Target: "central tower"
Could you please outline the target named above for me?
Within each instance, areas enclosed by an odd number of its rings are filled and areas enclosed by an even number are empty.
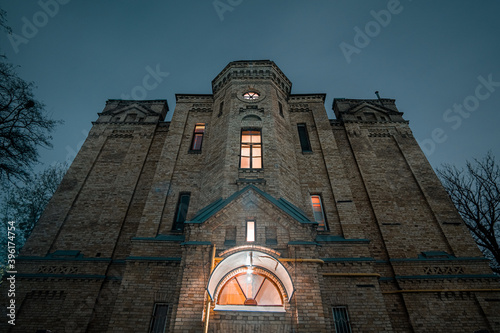
[[[226,197],[238,190],[250,184],[266,190],[270,194],[276,197],[284,197],[295,203],[299,202],[298,194],[300,190],[297,175],[297,163],[294,152],[295,148],[290,129],[290,119],[286,110],[292,84],[273,61],[266,60],[260,61],[238,61],[229,63],[212,82],[214,112],[212,114],[210,128],[207,127],[207,135],[211,135],[209,153],[206,157],[206,177],[204,177],[202,188],[217,192],[218,196]]]

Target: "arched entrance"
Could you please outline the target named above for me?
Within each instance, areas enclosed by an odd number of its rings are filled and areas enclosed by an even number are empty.
[[[215,306],[214,311],[252,311],[275,312],[285,312],[285,303],[292,298],[294,291],[293,283],[287,270],[275,257],[262,251],[245,249],[232,254],[220,262],[213,271],[208,281],[207,290]]]

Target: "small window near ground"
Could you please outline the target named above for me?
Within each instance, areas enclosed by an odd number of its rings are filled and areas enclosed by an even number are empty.
[[[151,320],[150,331],[148,332],[153,333],[162,333],[166,332],[167,321],[168,305],[163,303],[156,303],[154,306],[153,316]]]
[[[333,314],[333,319],[336,333],[351,333],[351,327],[348,314],[347,312],[347,308],[344,306],[336,306],[332,308]]]
[[[197,123],[194,130],[191,148],[192,151],[201,151],[204,133],[205,131],[205,124],[203,123]]]
[[[322,231],[328,230],[327,229],[327,227],[322,203],[320,195],[311,195],[311,201],[313,210],[314,220],[318,223],[318,227],[317,230]]]

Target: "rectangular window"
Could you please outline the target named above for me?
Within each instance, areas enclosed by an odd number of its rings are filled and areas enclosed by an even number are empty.
[[[249,242],[254,242],[255,240],[255,221],[251,220],[246,222],[246,241]]]
[[[190,200],[190,193],[182,193],[182,191],[179,195],[179,199],[177,205],[174,221],[173,230],[176,231],[183,231],[184,227],[184,223],[186,219],[188,209]]]
[[[301,123],[297,125],[302,152],[311,152],[312,150],[311,145],[309,139],[307,128],[305,123]]]
[[[153,316],[151,320],[150,329],[149,333],[162,333],[166,332],[167,321],[168,305],[163,303],[155,303],[154,305],[154,309]]]
[[[347,308],[344,306],[336,306],[332,308],[334,324],[336,333],[351,333],[351,327],[347,311]]]
[[[218,117],[219,117],[221,116],[223,112],[223,108],[224,102],[222,101],[219,106],[219,110]]]
[[[205,123],[197,123],[194,130],[191,148],[192,151],[201,151],[203,138],[205,130]]]
[[[318,226],[317,230],[322,231],[327,230],[327,229],[324,212],[322,204],[320,195],[311,195],[311,200],[313,211],[314,219],[318,224]]]
[[[235,246],[236,244],[236,227],[234,226],[230,226],[226,227],[225,237],[225,240],[224,245],[227,246]]]
[[[276,227],[272,227],[266,226],[265,229],[266,241],[266,245],[277,245],[277,229]]]
[[[284,117],[282,104],[279,102],[278,101],[279,108],[279,112],[280,116]]]
[[[260,130],[243,130],[241,137],[241,145],[240,164],[240,168],[251,169],[262,169],[262,151],[261,134]]]

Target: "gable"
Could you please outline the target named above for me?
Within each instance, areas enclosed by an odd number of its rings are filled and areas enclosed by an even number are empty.
[[[282,198],[276,199],[252,185],[250,185],[226,199],[219,199],[198,212],[195,217],[185,223],[190,225],[190,241],[207,240],[207,234],[213,243],[217,244],[217,248],[227,248],[233,246],[248,245],[247,232],[248,223],[252,222],[255,227],[255,240],[252,244],[265,246],[283,244],[293,241],[300,240],[313,241],[310,227],[318,223],[309,220],[301,210]]]

